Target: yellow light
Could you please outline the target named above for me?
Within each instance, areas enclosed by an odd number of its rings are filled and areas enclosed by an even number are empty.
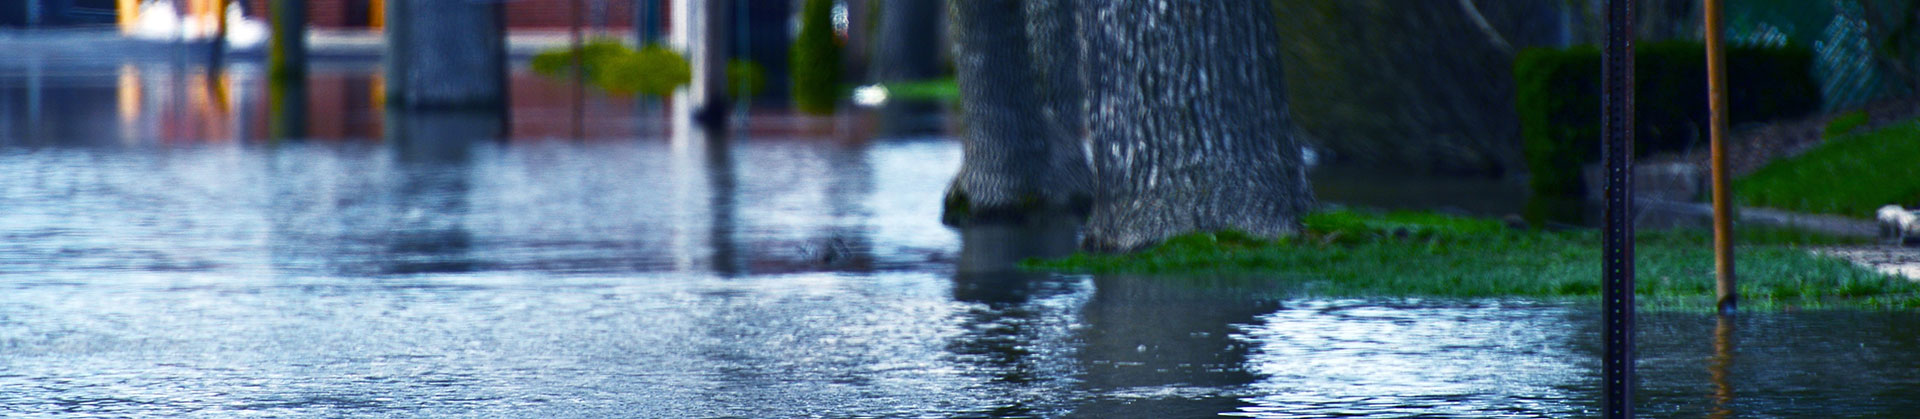
[[[123,33],[127,33],[131,31],[138,18],[139,10],[139,0],[116,0],[118,24]]]

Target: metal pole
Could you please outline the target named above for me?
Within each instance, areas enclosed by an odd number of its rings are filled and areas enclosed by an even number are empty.
[[[1632,168],[1634,129],[1634,42],[1635,0],[1607,0],[1606,5],[1607,31],[1602,66],[1602,105],[1604,161],[1607,179],[1605,189],[1603,274],[1605,278],[1602,313],[1605,335],[1603,343],[1603,409],[1606,418],[1628,418],[1633,416],[1634,358],[1634,228],[1632,214]]]
[[[1731,224],[1730,199],[1726,161],[1727,99],[1722,0],[1704,0],[1706,61],[1709,90],[1710,118],[1712,201],[1714,216],[1714,233],[1717,309],[1722,314],[1733,314],[1737,308],[1737,296]]]

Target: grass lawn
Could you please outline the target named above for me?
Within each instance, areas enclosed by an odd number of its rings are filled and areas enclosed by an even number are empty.
[[[1137,253],[1117,255],[1080,254],[1057,260],[1028,260],[1026,268],[1066,272],[1159,274],[1197,279],[1235,277],[1280,281],[1286,290],[1308,296],[1341,297],[1393,296],[1582,298],[1597,297],[1600,291],[1600,239],[1597,230],[1552,232],[1510,229],[1497,221],[1422,213],[1371,213],[1349,210],[1314,213],[1303,220],[1308,233],[1274,242],[1231,232],[1186,235]],[[1837,244],[1848,240],[1783,230],[1745,229],[1737,236],[1747,244],[1738,247],[1736,264],[1743,307],[1763,309],[1838,307],[1920,308],[1920,284],[1883,275],[1834,258],[1813,255],[1800,245]],[[1714,291],[1711,239],[1704,231],[1640,231],[1637,242],[1637,291],[1644,307],[1710,310]]]
[[[883,84],[891,100],[950,102],[959,101],[959,88],[954,78],[943,78],[917,81],[887,83]]]
[[[1910,207],[1920,206],[1920,151],[1920,121],[1910,121],[1859,134],[1842,134],[1852,130],[1831,128],[1827,131],[1840,134],[1801,155],[1775,161],[1752,174],[1734,182],[1734,196],[1744,205],[1774,208],[1800,212],[1833,214],[1858,218],[1872,218],[1876,209],[1889,203]]]

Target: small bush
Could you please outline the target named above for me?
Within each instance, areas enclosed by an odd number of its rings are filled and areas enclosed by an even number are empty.
[[[796,107],[803,112],[815,114],[832,114],[840,96],[840,73],[841,47],[834,32],[831,20],[832,0],[807,0],[802,13],[801,28],[791,50],[792,92]]]
[[[1537,196],[1576,197],[1585,194],[1580,168],[1599,160],[1601,50],[1590,45],[1565,49],[1531,49],[1520,52],[1515,61],[1516,103],[1521,125],[1523,148],[1532,177],[1532,187]],[[1702,143],[1710,126],[1706,96],[1704,46],[1693,42],[1673,41],[1642,43],[1636,48],[1635,149],[1637,155],[1683,150]],[[1812,53],[1804,47],[1731,47],[1727,52],[1730,123],[1765,121],[1802,115],[1817,108],[1819,95],[1811,74]]]
[[[564,79],[572,77],[573,65],[577,53],[586,79],[598,88],[617,95],[645,94],[665,97],[691,81],[691,71],[688,61],[677,52],[657,44],[648,45],[638,50],[631,49],[614,39],[597,39],[583,44],[578,52],[568,48],[544,51],[531,58],[530,67],[536,73],[551,78]]]

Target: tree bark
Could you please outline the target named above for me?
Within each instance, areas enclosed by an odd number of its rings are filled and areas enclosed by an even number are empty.
[[[955,225],[1023,218],[1035,212],[1062,209],[1083,214],[1089,197],[1090,174],[1078,137],[1056,127],[1052,119],[1043,115],[1053,109],[1033,87],[1040,82],[1026,32],[1006,29],[1024,27],[1026,15],[1020,0],[952,0],[951,8],[956,74],[962,97],[964,162],[960,172],[949,189],[943,221]]]
[[[1084,98],[1084,86],[1080,63],[1083,52],[1080,47],[1079,26],[1074,18],[1078,0],[1024,0],[1026,30],[1040,91],[1046,104],[1043,112],[1054,135],[1072,138],[1077,143],[1083,143],[1086,137]]]
[[[1109,0],[1081,4],[1078,11],[1086,52],[1084,69],[1096,191],[1085,237],[1085,247],[1098,250],[1132,251],[1182,233],[1201,231],[1236,230],[1268,238],[1298,233],[1300,216],[1313,204],[1283,89],[1280,56],[1272,6],[1269,2],[1234,0],[1193,0],[1187,1]]]

